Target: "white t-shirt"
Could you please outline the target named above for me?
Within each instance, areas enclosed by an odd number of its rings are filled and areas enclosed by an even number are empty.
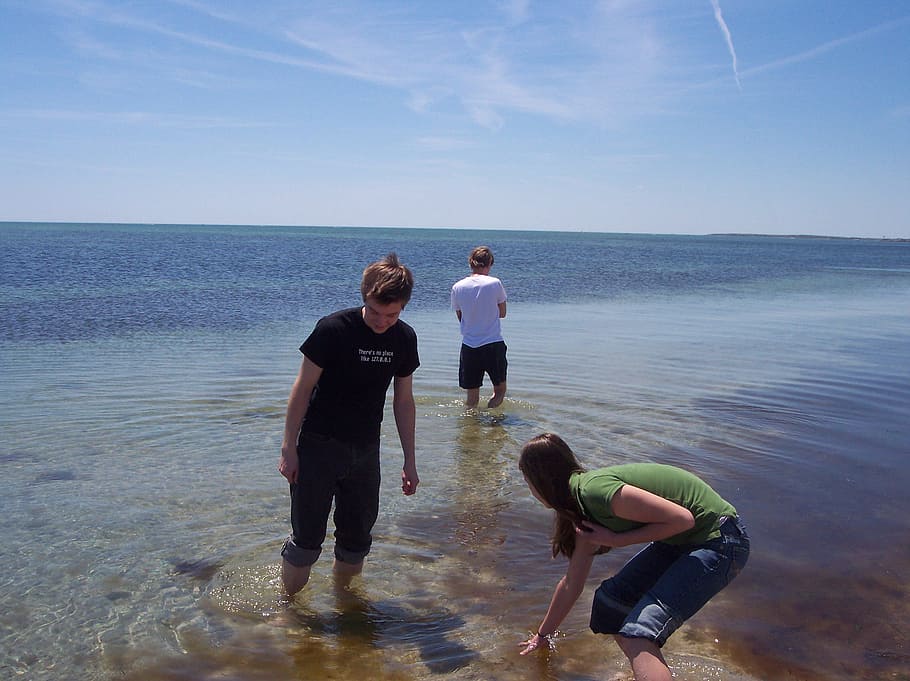
[[[461,311],[460,325],[464,343],[470,347],[477,347],[502,340],[499,309],[499,303],[506,302],[506,293],[500,279],[487,275],[473,274],[453,284],[451,295],[452,308],[457,311]]]

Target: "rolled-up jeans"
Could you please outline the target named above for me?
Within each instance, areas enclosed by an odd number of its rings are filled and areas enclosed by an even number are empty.
[[[304,432],[299,435],[298,446],[299,469],[296,483],[290,485],[292,531],[280,554],[290,563],[298,567],[310,566],[319,558],[326,535],[328,518],[334,500],[335,547],[334,554],[339,561],[354,564],[361,562],[370,551],[372,540],[371,531],[378,517],[380,480],[379,440],[363,443],[350,443],[320,434]]]
[[[734,579],[748,561],[750,541],[744,525],[737,516],[723,519],[719,527],[721,537],[702,544],[673,545],[662,542],[653,542],[639,552],[613,577],[604,581],[594,594],[590,626],[595,633],[616,634],[632,638],[647,638],[662,647],[672,633]]]

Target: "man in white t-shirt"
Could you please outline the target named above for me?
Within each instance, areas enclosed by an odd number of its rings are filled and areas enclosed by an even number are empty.
[[[493,253],[487,246],[479,246],[472,250],[468,260],[472,273],[454,284],[451,293],[452,306],[459,321],[463,340],[460,353],[459,374],[459,386],[467,391],[466,406],[471,409],[477,406],[484,373],[488,374],[493,385],[493,394],[487,404],[488,409],[498,407],[503,401],[506,391],[507,360],[506,356],[507,348],[501,333],[500,319],[506,317],[506,292],[500,280],[489,273],[494,261]]]

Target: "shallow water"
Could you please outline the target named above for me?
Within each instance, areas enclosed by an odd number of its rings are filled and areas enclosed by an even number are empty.
[[[910,612],[905,566],[910,562],[908,485],[910,429],[910,276],[890,268],[885,276],[864,270],[723,283],[706,291],[654,292],[556,304],[516,299],[504,324],[510,359],[509,397],[502,411],[465,414],[455,382],[459,337],[452,312],[408,307],[406,317],[419,333],[422,367],[417,371],[419,493],[405,498],[399,491],[400,452],[390,414],[385,423],[382,510],[364,577],[339,593],[330,576],[331,540],[304,595],[291,606],[282,597],[277,578],[280,546],[287,530],[287,488],[276,470],[286,396],[300,360],[296,349],[317,313],[295,324],[278,321],[187,329],[181,324],[147,329],[134,319],[127,333],[7,335],[0,347],[2,426],[0,457],[0,670],[6,678],[163,679],[540,679],[564,681],[631,677],[614,643],[589,633],[587,619],[592,590],[631,554],[630,548],[598,558],[586,593],[562,627],[564,635],[553,652],[520,658],[517,643],[538,625],[565,564],[548,556],[549,515],[529,496],[514,463],[522,441],[546,429],[561,433],[589,466],[646,458],[687,467],[709,480],[743,515],[753,539],[753,557],[740,577],[670,639],[665,651],[678,679],[907,679]],[[24,320],[19,328],[48,329],[36,320]]]

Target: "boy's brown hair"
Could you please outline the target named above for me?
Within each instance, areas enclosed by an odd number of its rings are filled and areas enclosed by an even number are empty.
[[[361,283],[361,291],[363,300],[372,299],[383,305],[400,302],[403,308],[409,301],[412,293],[414,281],[411,271],[399,261],[397,254],[392,252],[384,258],[369,265],[364,270]]]
[[[494,257],[492,251],[486,246],[478,246],[471,251],[468,260],[471,269],[474,270],[492,266],[494,262]]]

